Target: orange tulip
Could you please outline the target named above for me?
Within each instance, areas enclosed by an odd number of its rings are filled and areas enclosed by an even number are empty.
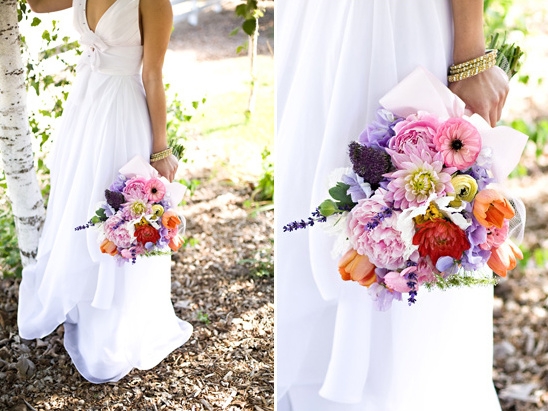
[[[180,223],[181,225],[181,221],[175,212],[171,211],[167,211],[163,213],[162,218],[162,224],[167,228],[172,229],[177,228]]]
[[[523,259],[523,255],[520,249],[508,238],[500,247],[491,250],[491,256],[488,262],[488,266],[497,274],[502,277],[506,277],[508,271],[514,269],[517,263],[517,259]]]
[[[174,237],[173,237],[168,245],[173,251],[177,251],[184,243],[184,239],[178,234]]]
[[[503,227],[504,219],[510,219],[514,217],[515,213],[513,208],[509,202],[499,193],[492,189],[484,189],[476,195],[473,208],[473,213],[480,224],[488,228],[494,226],[501,229]]]
[[[100,245],[100,249],[102,253],[106,253],[111,255],[112,256],[116,255],[117,253],[117,248],[115,244],[111,241],[105,238],[101,244]]]
[[[340,274],[343,280],[346,281],[351,280],[356,281],[361,285],[368,287],[376,282],[375,267],[369,260],[368,257],[358,254],[356,250],[351,249],[342,257],[338,264]]]

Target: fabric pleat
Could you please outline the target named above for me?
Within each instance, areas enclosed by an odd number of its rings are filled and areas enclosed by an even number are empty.
[[[452,27],[451,4],[449,0],[372,0],[356,1],[306,0],[295,2],[281,0],[277,5],[276,33],[277,57],[276,214],[276,379],[279,411],[355,411],[406,411],[471,410],[501,411],[492,382],[492,287],[453,290],[446,292],[420,290],[415,306],[395,302],[389,312],[375,311],[365,288],[356,284],[342,281],[337,271],[337,261],[331,255],[333,240],[316,225],[307,231],[283,233],[283,225],[307,216],[327,197],[327,181],[332,170],[349,165],[347,147],[374,117],[380,98],[418,65],[423,65],[444,82],[452,54]]]

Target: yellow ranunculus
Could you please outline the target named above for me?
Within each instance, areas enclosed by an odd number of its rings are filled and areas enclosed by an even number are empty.
[[[456,200],[460,200],[470,202],[474,199],[478,191],[477,183],[475,179],[469,175],[465,174],[461,174],[452,178],[451,182],[454,188]]]
[[[163,215],[164,211],[163,207],[161,205],[157,204],[156,204],[152,206],[152,219],[155,220],[159,218]]]

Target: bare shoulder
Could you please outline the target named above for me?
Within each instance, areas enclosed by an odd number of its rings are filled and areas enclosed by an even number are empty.
[[[144,23],[148,22],[151,24],[171,24],[173,19],[173,13],[171,4],[170,0],[140,0],[140,9],[142,18]]]
[[[28,3],[32,11],[38,13],[46,13],[58,11],[66,9],[72,7],[73,0],[27,0],[27,4]]]

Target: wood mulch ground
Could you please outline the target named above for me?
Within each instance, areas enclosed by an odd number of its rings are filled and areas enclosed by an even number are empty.
[[[172,284],[172,299],[178,316],[192,323],[195,330],[190,340],[170,355],[159,366],[147,371],[134,370],[117,383],[94,385],[83,379],[75,369],[63,347],[63,327],[42,340],[24,341],[18,335],[16,320],[18,279],[5,279],[0,282],[0,410],[231,410],[273,410],[273,315],[273,277],[254,275],[254,263],[241,260],[260,260],[261,252],[271,258],[273,212],[266,212],[253,217],[243,208],[243,202],[251,196],[251,186],[236,186],[222,180],[208,180],[209,170],[192,177],[202,182],[183,210],[188,222],[187,233],[192,243],[173,256]]]

